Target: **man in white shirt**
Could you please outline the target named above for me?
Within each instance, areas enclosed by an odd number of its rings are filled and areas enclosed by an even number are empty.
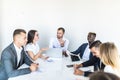
[[[68,48],[69,42],[69,40],[64,37],[65,31],[65,29],[61,27],[59,29],[58,27],[57,33],[57,37],[56,38],[52,38],[50,41],[49,49],[50,48],[61,48],[63,53],[64,56],[65,54],[66,58],[68,56],[66,52]]]

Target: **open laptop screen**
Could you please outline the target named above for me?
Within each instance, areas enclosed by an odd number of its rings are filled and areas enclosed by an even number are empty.
[[[43,54],[44,54],[50,57],[55,58],[62,58],[62,50],[59,48],[49,48],[49,49],[43,52]]]

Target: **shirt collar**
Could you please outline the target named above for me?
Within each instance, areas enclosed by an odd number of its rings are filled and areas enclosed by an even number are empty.
[[[18,50],[21,51],[22,49],[22,47],[19,48],[13,43],[16,50],[17,52]]]

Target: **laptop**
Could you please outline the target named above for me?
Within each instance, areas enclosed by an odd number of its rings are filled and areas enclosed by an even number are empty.
[[[72,62],[76,61],[80,61],[81,59],[79,55],[73,54],[71,52],[70,57],[71,57],[71,61],[74,61]]]
[[[43,52],[43,54],[44,54],[52,58],[62,58],[62,50],[59,48],[49,48],[49,49]]]

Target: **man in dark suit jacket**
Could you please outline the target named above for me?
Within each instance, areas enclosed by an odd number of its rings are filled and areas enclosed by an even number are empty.
[[[87,57],[88,56],[89,58],[88,60],[93,56],[91,52],[87,53],[85,52],[86,48],[88,50],[89,48],[89,46],[95,39],[96,38],[96,33],[90,32],[88,33],[87,40],[88,40],[88,43],[84,43],[77,50],[70,53],[76,54],[76,55],[79,54],[80,58],[84,59],[84,57]],[[85,54],[88,54],[88,55],[85,55]],[[72,55],[71,55],[72,56]],[[85,56],[84,55],[85,55]],[[72,58],[72,57],[71,58]]]
[[[26,74],[30,73],[31,71],[35,71],[37,69],[38,65],[32,62],[27,56],[22,46],[23,46],[25,45],[27,41],[26,34],[25,30],[21,29],[16,29],[13,34],[13,41],[14,39],[13,43],[12,43],[6,48],[2,51],[1,59],[0,70],[0,80],[8,80],[9,77],[13,77]],[[29,68],[17,69],[23,64],[26,63],[27,65],[31,65],[30,66]]]
[[[87,76],[91,73],[93,73],[89,71],[85,71],[85,72],[78,69],[78,68],[82,67],[86,67],[91,66],[96,64],[96,66],[93,66],[97,68],[93,68],[96,70],[94,71],[99,70],[103,70],[105,66],[102,62],[101,63],[99,56],[100,58],[99,47],[101,43],[98,39],[97,41],[95,41],[89,46],[91,47],[89,47],[93,55],[93,57],[89,60],[80,64],[76,64],[74,65],[75,69],[75,70],[74,74],[78,75],[82,75]]]

